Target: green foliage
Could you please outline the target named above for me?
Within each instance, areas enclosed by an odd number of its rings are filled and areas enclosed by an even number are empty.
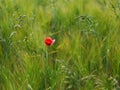
[[[120,26],[120,4],[119,0],[0,0],[0,90],[119,90],[120,88]],[[44,38],[50,36],[57,40],[51,47],[47,47],[44,43]]]

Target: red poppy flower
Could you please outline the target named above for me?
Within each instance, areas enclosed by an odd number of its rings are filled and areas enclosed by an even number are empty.
[[[46,37],[44,42],[47,46],[51,46],[55,41],[55,39],[53,39],[50,37]]]

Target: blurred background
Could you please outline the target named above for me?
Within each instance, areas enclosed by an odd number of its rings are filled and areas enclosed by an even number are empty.
[[[120,0],[0,0],[0,90],[120,90]],[[49,47],[45,45],[44,41],[46,37],[51,37],[57,41],[53,45]]]

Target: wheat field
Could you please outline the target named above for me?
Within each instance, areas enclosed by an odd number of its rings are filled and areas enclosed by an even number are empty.
[[[0,90],[120,90],[120,0],[0,0]],[[50,37],[56,40],[52,46],[47,46],[44,41],[46,37]]]

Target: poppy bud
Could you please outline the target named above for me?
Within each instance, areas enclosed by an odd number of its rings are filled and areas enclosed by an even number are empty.
[[[44,42],[47,46],[51,46],[55,41],[55,39],[53,39],[50,37],[46,37]]]

